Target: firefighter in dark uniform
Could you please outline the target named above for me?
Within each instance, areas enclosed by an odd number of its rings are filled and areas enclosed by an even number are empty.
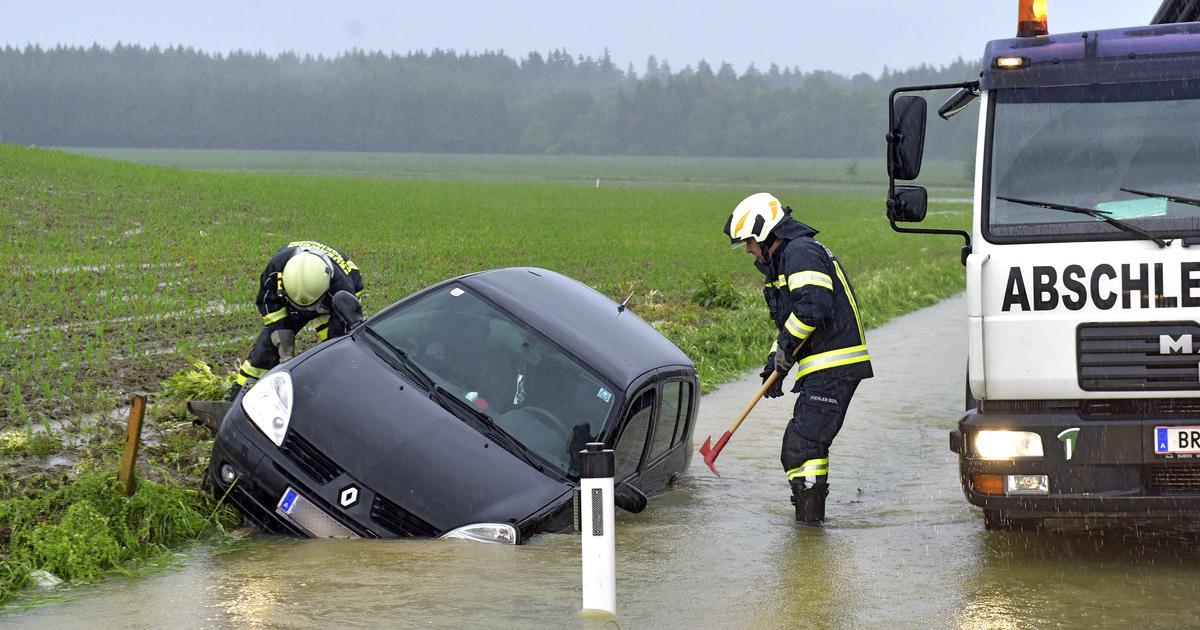
[[[783,438],[781,462],[791,486],[797,522],[818,527],[824,519],[825,502],[828,494],[829,449],[844,420],[848,405],[860,381],[873,375],[856,297],[841,264],[828,248],[813,238],[818,231],[792,218],[791,211],[769,193],[758,193],[743,200],[732,213],[724,230],[735,247],[742,246],[755,257],[755,265],[765,276],[764,294],[772,319],[779,332],[761,376],[764,381],[775,371],[782,373],[765,396],[782,397],[785,376],[796,366],[796,376],[790,391],[799,395]]]
[[[247,360],[242,363],[229,395],[231,401],[244,389],[248,388],[283,360],[290,360],[294,350],[295,334],[310,322],[315,322],[315,328],[320,342],[346,334],[343,321],[336,317],[330,317],[332,310],[332,297],[344,289],[361,298],[363,283],[359,269],[343,251],[315,241],[295,241],[280,249],[270,260],[261,275],[256,304],[264,325]]]

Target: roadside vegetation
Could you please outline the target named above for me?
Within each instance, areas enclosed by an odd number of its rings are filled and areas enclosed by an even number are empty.
[[[707,187],[635,185],[655,176],[653,160],[616,158],[603,167],[633,183],[619,187],[559,183],[453,181],[338,177],[270,173],[213,173],[134,164],[0,144],[0,247],[13,254],[0,273],[7,294],[0,307],[0,445],[0,602],[30,581],[32,571],[46,570],[62,578],[85,579],[144,560],[175,546],[226,530],[237,517],[199,487],[212,436],[183,417],[182,400],[218,394],[228,373],[245,357],[260,322],[252,303],[260,270],[271,253],[290,240],[312,237],[345,249],[364,272],[364,311],[371,313],[432,282],[471,271],[513,265],[541,266],[563,272],[630,306],[695,359],[706,391],[764,361],[773,335],[759,295],[760,280],[745,253],[731,250],[720,231],[729,210],[748,193],[771,188],[839,254],[855,285],[869,327],[962,290],[957,244],[894,235],[883,218],[882,190],[805,188],[799,183],[775,189],[769,176],[755,182],[748,167],[723,184],[713,169]],[[112,489],[130,393],[151,392],[153,402],[138,466],[142,483],[131,499],[117,498]],[[970,209],[961,204],[934,204],[929,225],[965,227]],[[301,333],[301,343],[315,343],[315,334]]]

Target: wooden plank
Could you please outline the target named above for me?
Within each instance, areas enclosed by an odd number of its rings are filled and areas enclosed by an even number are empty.
[[[146,407],[146,396],[142,394],[135,394],[132,400],[124,447],[118,474],[118,492],[123,496],[131,496],[136,488],[135,469],[141,431]]]

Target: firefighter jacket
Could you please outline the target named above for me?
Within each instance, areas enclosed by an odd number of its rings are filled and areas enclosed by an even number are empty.
[[[765,276],[764,294],[772,319],[779,331],[776,346],[790,353],[799,347],[796,357],[796,383],[792,391],[798,391],[801,383],[808,375],[818,372],[849,379],[864,379],[873,376],[862,322],[855,295],[843,268],[831,251],[814,238],[816,230],[788,216],[772,232],[782,243],[766,264],[755,263]]]
[[[363,284],[359,269],[342,251],[315,241],[296,241],[279,250],[270,260],[260,277],[260,288],[255,301],[265,327],[270,327],[290,318],[306,321],[332,312],[332,297],[342,290],[348,291],[361,299]],[[290,301],[283,289],[282,275],[284,267],[295,253],[306,250],[320,255],[332,262],[333,272],[329,289],[313,304],[303,307]],[[327,330],[321,325],[317,333],[321,340],[325,340]]]

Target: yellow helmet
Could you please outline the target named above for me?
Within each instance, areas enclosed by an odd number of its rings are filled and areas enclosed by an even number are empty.
[[[288,260],[282,273],[283,289],[288,299],[298,306],[305,307],[310,306],[322,297],[329,288],[333,272],[331,264],[321,255],[307,250],[300,250]]]
[[[773,195],[764,192],[751,195],[738,204],[732,212],[724,231],[730,237],[732,246],[736,247],[749,240],[763,243],[773,228],[781,222],[786,215],[786,211]]]

